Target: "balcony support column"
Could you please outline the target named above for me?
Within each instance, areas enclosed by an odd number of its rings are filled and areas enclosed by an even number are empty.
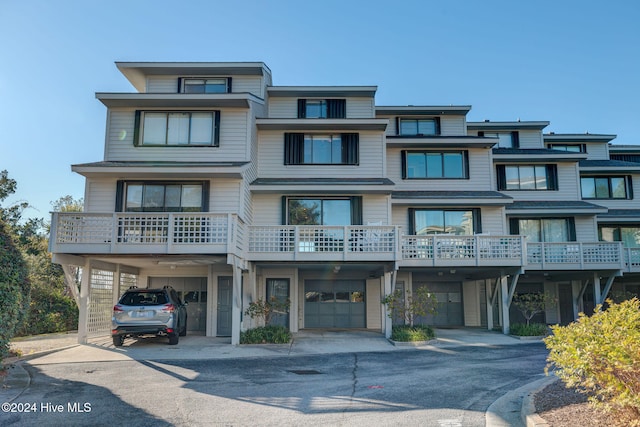
[[[384,283],[383,284],[384,296],[390,295],[395,287],[395,279],[396,275],[394,270],[393,272],[385,272],[383,278]],[[384,319],[383,321],[385,337],[388,339],[391,338],[392,332],[392,318],[388,315],[390,314],[388,305],[384,305]]]
[[[232,301],[232,326],[231,345],[237,345],[240,343],[242,305],[242,270],[238,261],[239,261],[234,255],[234,261],[232,265],[233,278]]]
[[[79,301],[78,337],[78,344],[87,344],[88,332],[89,308],[91,269],[91,263],[90,259],[86,259],[83,267],[81,281]]]
[[[510,302],[508,284],[508,277],[504,275],[499,278],[500,282],[501,292],[502,319],[502,328],[503,334],[510,334],[510,325],[509,312]]]
[[[593,281],[594,299],[594,303],[596,306],[602,303],[602,298],[600,281],[600,277],[598,272],[597,272],[593,274]]]
[[[487,286],[486,296],[487,314],[487,329],[491,331],[494,327],[493,319],[494,315],[494,311],[493,309],[496,303],[497,299],[498,291],[500,283],[500,278],[495,279],[495,286],[490,283]]]

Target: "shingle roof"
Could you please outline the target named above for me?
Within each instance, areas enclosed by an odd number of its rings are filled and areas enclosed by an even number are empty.
[[[617,160],[582,160],[578,163],[580,167],[591,168],[609,168],[613,167],[618,168],[627,168],[640,169],[640,164],[633,162]]]
[[[599,210],[606,209],[605,207],[582,201],[516,201],[506,207],[507,210],[563,210],[572,209],[580,211],[581,210]]]
[[[329,185],[390,185],[394,185],[394,182],[386,178],[258,178],[251,183],[251,185],[294,185],[298,184],[303,185],[320,185],[324,184]]]
[[[511,200],[511,197],[495,191],[394,191],[392,194],[392,198],[397,198],[408,199],[412,198],[419,199],[465,199],[469,198],[498,199]]]

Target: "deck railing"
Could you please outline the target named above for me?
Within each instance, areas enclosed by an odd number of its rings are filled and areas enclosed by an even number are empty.
[[[533,242],[527,244],[527,269],[600,269],[623,268],[624,263],[622,242]]]

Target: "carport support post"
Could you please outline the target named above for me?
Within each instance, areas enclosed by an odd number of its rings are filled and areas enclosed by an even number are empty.
[[[509,305],[510,307],[511,300],[509,292],[508,278],[505,274],[500,277],[501,294],[502,314],[502,326],[503,334],[508,335],[510,332]]]
[[[82,272],[79,302],[78,336],[78,344],[87,344],[88,332],[89,306],[90,279],[91,277],[91,265],[90,260],[86,259]]]
[[[233,274],[232,317],[232,327],[231,344],[237,346],[240,342],[241,322],[242,300],[242,271],[238,266],[234,265],[233,268]]]
[[[602,298],[601,289],[600,278],[598,273],[594,273],[593,279],[594,283],[593,282],[594,294],[594,302],[596,306],[600,304],[602,304]]]
[[[385,303],[384,308],[384,315],[385,337],[390,340],[392,333],[392,319],[389,315],[389,307]],[[384,283],[384,296],[390,295],[393,292],[392,287],[392,272],[386,272],[383,277]]]

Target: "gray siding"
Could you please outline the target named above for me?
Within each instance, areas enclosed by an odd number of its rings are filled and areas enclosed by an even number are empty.
[[[598,241],[597,226],[595,217],[586,217],[578,216],[575,217],[576,239],[578,241],[584,241],[593,242]]]
[[[608,160],[609,158],[608,143],[586,143],[586,149],[588,156],[588,160]]]
[[[545,148],[543,140],[542,132],[537,130],[519,130],[519,148],[528,149],[536,149]]]
[[[86,212],[98,213],[115,212],[115,207],[116,179],[105,179],[87,178],[85,185],[85,204],[84,208]]]
[[[135,109],[114,109],[110,111],[110,122],[107,127],[105,160],[110,161],[213,161],[243,161],[248,160],[248,152],[249,148],[247,143],[249,114],[247,110],[235,109],[226,109],[221,111],[220,128],[220,147],[135,147],[133,141],[134,131]]]

